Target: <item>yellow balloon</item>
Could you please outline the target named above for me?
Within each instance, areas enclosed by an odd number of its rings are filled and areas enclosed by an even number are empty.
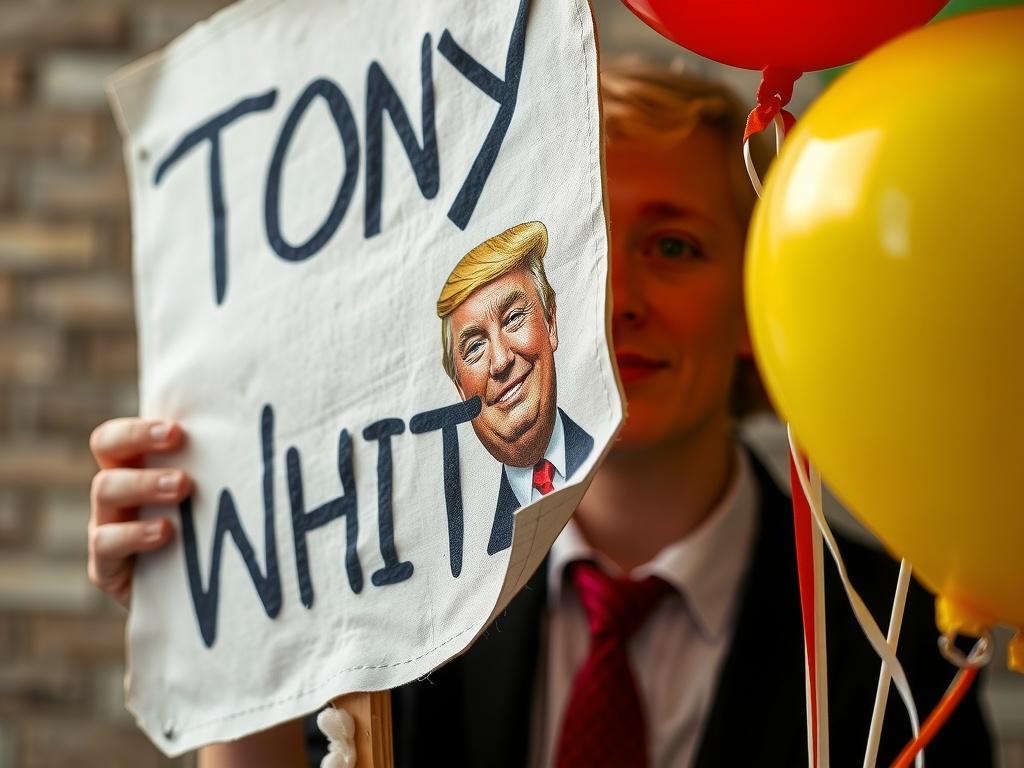
[[[793,130],[768,178],[748,242],[746,296],[755,350],[774,403],[835,493],[898,555],[909,559],[924,582],[939,595],[939,628],[974,633],[998,623],[1024,628],[1024,159],[1024,7],[962,16],[910,33],[874,52],[834,83]]]

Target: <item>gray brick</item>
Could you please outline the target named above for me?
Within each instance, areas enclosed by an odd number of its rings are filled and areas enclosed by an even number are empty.
[[[129,210],[127,185],[122,166],[118,164],[97,168],[80,169],[50,164],[37,164],[32,167],[22,190],[27,206],[39,215],[108,216],[126,218]]]
[[[90,504],[88,488],[84,487],[77,490],[54,491],[45,493],[41,502],[37,524],[36,541],[39,550],[46,553],[60,555],[80,555],[88,549],[87,531]]]
[[[103,595],[88,581],[84,551],[81,561],[65,562],[28,555],[17,555],[0,557],[0,610],[31,611],[80,614],[96,608]]]
[[[99,664],[104,667],[116,666],[122,669],[125,655],[125,621],[128,614],[116,607],[114,614],[105,616],[33,615],[27,618],[26,643],[31,657],[41,662],[69,660],[84,667]]]
[[[88,436],[97,425],[108,419],[136,412],[136,388],[133,381],[104,381],[77,377],[69,383],[59,380],[38,384],[12,387],[9,396],[12,428],[25,432],[34,432],[41,435],[63,436],[84,446]],[[77,372],[81,366],[68,366]]]
[[[123,332],[91,333],[86,340],[86,360],[89,373],[98,378],[119,378],[123,380],[133,380],[138,373],[138,360],[137,339],[134,332],[127,333]]]
[[[15,188],[14,181],[15,177],[13,164],[0,154],[0,212],[5,212],[12,208],[15,197]]]
[[[15,282],[15,278],[10,275],[4,275],[0,274],[0,321],[6,321],[12,319],[15,312],[18,301]]]
[[[51,330],[40,328],[0,328],[0,380],[5,379],[27,382],[37,382],[46,380],[56,375],[61,369],[63,349],[60,336]]]
[[[79,717],[69,718],[36,720],[25,723],[21,737],[22,768],[52,768],[56,766],[84,766],[100,768],[164,768],[184,765],[184,760],[167,760],[148,742],[143,734],[135,728],[113,726]]]
[[[37,710],[54,710],[67,709],[80,711],[88,704],[91,691],[88,681],[80,670],[76,670],[66,663],[27,664],[23,662],[0,664],[0,713],[15,714],[31,708]]]
[[[67,46],[78,48],[112,46],[119,45],[125,39],[126,23],[124,11],[116,8],[90,5],[78,6],[66,4],[58,9],[47,3],[17,2],[6,0],[3,12],[3,22],[0,26],[0,46],[10,49],[17,48],[29,50]]]
[[[29,537],[32,527],[30,523],[28,512],[24,507],[24,502],[20,495],[10,490],[2,490],[0,494],[0,546],[11,546],[25,543]]]
[[[100,326],[121,328],[132,323],[134,317],[130,279],[126,275],[110,274],[91,274],[83,276],[63,275],[52,277],[42,277],[34,279],[27,289],[27,305],[37,316],[80,328]]]
[[[0,614],[0,659],[17,659],[22,655],[27,644],[27,633],[25,616],[17,614]],[[2,760],[0,766],[3,766]]]
[[[96,228],[88,223],[56,223],[38,219],[23,218],[0,220],[0,269],[22,271],[89,267],[96,261],[99,248],[99,242]]]
[[[116,131],[111,116],[105,111],[60,110],[52,111],[36,109],[0,111],[0,152],[22,157],[29,156],[55,158],[74,164],[80,164],[95,161],[99,154],[113,148]]]
[[[75,52],[57,54],[47,57],[37,66],[36,79],[39,96],[45,105],[63,107],[84,107],[105,108],[108,102],[104,88],[106,79],[116,71],[138,57],[130,54],[117,55]]]
[[[16,737],[14,729],[11,725],[0,719],[0,768],[17,768],[17,755],[18,751]]]
[[[31,72],[28,57],[14,52],[0,51],[0,107],[17,107],[27,100],[31,89]]]
[[[13,489],[26,488],[43,488],[47,489],[88,487],[97,468],[89,452],[87,444],[79,440],[72,442],[61,440],[44,440],[36,438],[0,442],[0,487]]]

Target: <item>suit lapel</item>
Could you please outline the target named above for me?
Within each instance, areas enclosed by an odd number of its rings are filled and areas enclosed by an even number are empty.
[[[751,456],[761,495],[758,528],[750,569],[746,577],[735,633],[719,678],[718,686],[697,756],[695,768],[710,768],[723,765],[762,765],[766,755],[772,755],[772,765],[799,765],[806,762],[805,709],[802,686],[795,682],[803,679],[801,621],[796,577],[792,521],[787,498],[776,487],[764,468]]]
[[[488,554],[492,555],[510,547],[512,543],[513,531],[513,518],[520,505],[511,486],[503,466],[495,514],[487,550]]]
[[[570,479],[585,461],[593,449],[594,441],[592,437],[574,422],[559,408],[562,421],[566,455],[566,479]]]

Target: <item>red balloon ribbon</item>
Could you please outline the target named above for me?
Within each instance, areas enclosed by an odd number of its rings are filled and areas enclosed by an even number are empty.
[[[815,631],[815,601],[813,536],[812,531],[814,524],[809,503],[803,492],[794,458],[791,452],[790,457],[790,469],[799,591],[804,635],[804,647],[809,700],[810,720],[807,724],[810,732],[811,765],[818,765],[818,718],[817,661]],[[810,467],[807,460],[801,456],[805,471]]]
[[[762,79],[757,92],[757,105],[750,113],[747,120],[744,135],[745,142],[754,134],[763,131],[772,124],[776,116],[781,114],[785,132],[789,131],[795,122],[794,116],[784,108],[792,97],[795,82],[803,72],[779,67],[769,66],[762,70]]]

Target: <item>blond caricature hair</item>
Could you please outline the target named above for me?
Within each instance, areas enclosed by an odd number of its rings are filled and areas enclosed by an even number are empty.
[[[452,271],[442,289],[436,305],[438,315],[442,322],[442,362],[446,373],[453,382],[458,383],[453,336],[451,326],[451,314],[460,306],[480,287],[518,268],[526,268],[530,273],[544,312],[545,321],[550,322],[555,306],[555,294],[546,277],[543,261],[547,250],[548,236],[546,226],[537,220],[514,226],[480,244],[464,255]]]
[[[742,159],[743,138],[749,106],[744,105],[725,85],[670,70],[625,61],[611,64],[602,69],[601,80],[605,132],[608,142],[636,142],[659,148],[668,155],[698,127],[706,127],[719,136],[726,150],[728,179],[744,237],[757,199]],[[731,409],[734,417],[739,418],[771,408],[754,361],[740,358],[737,365],[731,396]],[[751,137],[750,151],[754,163],[762,179],[775,153],[763,133]]]

